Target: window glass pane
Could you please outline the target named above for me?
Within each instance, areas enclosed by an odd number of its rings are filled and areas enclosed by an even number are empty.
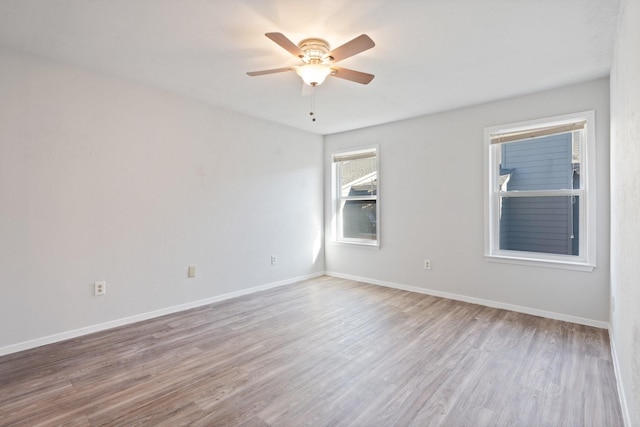
[[[581,131],[577,131],[500,144],[498,156],[500,178],[498,182],[502,191],[551,190],[580,188],[580,161],[579,138]]]
[[[340,175],[339,177],[341,185],[341,196],[371,196],[377,194],[377,180],[376,157],[366,158],[341,162],[339,170]]]
[[[500,250],[507,250],[572,255],[578,255],[579,247],[579,196],[552,196],[548,197],[500,197]]]
[[[374,241],[377,239],[376,232],[377,227],[376,210],[376,201],[347,200],[342,205],[341,214],[343,237],[348,238],[365,239]]]
[[[595,264],[595,186],[589,173],[595,166],[594,148],[595,124],[594,110],[485,128],[485,158],[490,161],[485,166],[485,203],[486,211],[485,256],[492,261],[592,271]]]

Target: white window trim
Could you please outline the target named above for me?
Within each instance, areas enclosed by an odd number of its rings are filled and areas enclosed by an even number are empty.
[[[337,151],[330,153],[331,175],[331,191],[332,207],[331,216],[332,238],[331,243],[341,245],[368,247],[379,248],[381,239],[380,216],[380,159],[380,152],[379,145],[372,145],[364,147],[354,148]],[[376,157],[376,172],[377,176],[376,195],[376,241],[365,239],[347,238],[341,237],[338,228],[339,204],[341,199],[340,195],[342,190],[337,175],[335,157],[351,153],[367,152],[375,149]],[[369,200],[372,198],[353,196],[352,200],[362,199]]]
[[[485,173],[484,181],[485,239],[485,257],[487,261],[584,271],[591,272],[596,266],[596,204],[595,121],[595,111],[587,111],[485,128],[484,133],[485,144],[484,151]],[[490,148],[492,135],[536,129],[545,125],[559,125],[572,123],[581,120],[586,121],[585,136],[581,148],[581,166],[580,229],[580,256],[499,250],[499,201],[496,178],[496,160]],[[540,195],[571,195],[573,190],[552,190],[540,192]]]

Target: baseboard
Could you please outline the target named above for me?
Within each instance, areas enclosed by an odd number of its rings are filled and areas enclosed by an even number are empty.
[[[270,283],[253,287],[246,289],[195,301],[140,314],[107,322],[73,330],[2,347],[0,347],[0,356],[6,355],[33,348],[62,341],[97,332],[142,321],[214,303],[233,298],[266,290],[318,277],[323,276],[324,272],[312,274]]]
[[[631,420],[629,408],[624,391],[623,376],[622,378],[619,362],[618,356],[614,341],[612,338],[613,334],[612,333],[611,328],[609,328],[609,333],[611,350],[614,372],[616,380],[617,390],[621,407],[622,414],[625,427],[631,427]]]
[[[606,329],[610,328],[608,323],[557,313],[482,299],[456,294],[401,284],[328,271],[329,272],[321,272],[257,286],[250,288],[183,304],[119,319],[19,343],[0,347],[0,356],[66,340],[93,333],[190,309],[245,295],[326,275],[351,280],[435,296],[528,314]]]
[[[489,300],[429,289],[373,279],[328,271],[325,275],[351,280],[413,292],[460,301],[496,308],[558,320],[604,329],[610,328],[608,322],[600,321],[548,311]]]

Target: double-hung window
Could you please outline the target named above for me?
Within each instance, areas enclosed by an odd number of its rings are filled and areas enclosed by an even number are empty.
[[[485,202],[486,209],[485,252],[487,259],[500,261],[578,269],[589,271],[595,266],[595,210],[594,113],[590,111],[522,123],[485,128],[486,179]]]
[[[378,180],[378,151],[377,147],[363,149],[337,153],[332,154],[333,237],[335,242],[351,243],[375,246],[379,246],[379,203]]]

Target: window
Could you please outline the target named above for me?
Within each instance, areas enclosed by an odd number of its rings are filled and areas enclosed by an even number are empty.
[[[333,207],[334,218],[333,223],[334,241],[376,246],[379,244],[378,161],[378,149],[377,147],[332,154],[332,167]]]
[[[591,111],[523,123],[485,128],[486,179],[485,202],[486,210],[485,255],[490,260],[577,269],[591,271],[595,265],[595,211],[594,112]]]

